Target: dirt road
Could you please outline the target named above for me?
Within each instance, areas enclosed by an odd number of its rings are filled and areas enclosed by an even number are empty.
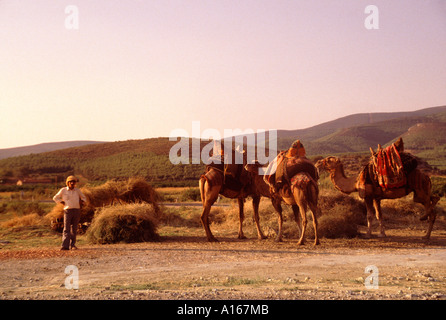
[[[10,251],[0,250],[0,299],[198,299],[324,299],[446,299],[446,231],[436,230],[429,245],[420,240],[420,230],[388,230],[386,239],[323,239],[320,246],[314,248],[310,240],[305,246],[296,247],[296,239],[287,239],[279,244],[270,239],[260,241],[255,239],[241,240],[223,238],[217,243],[204,242],[204,237],[166,237],[159,243],[118,244],[114,245],[85,245],[76,251],[63,252],[53,248],[45,248],[22,251]],[[71,266],[79,273],[65,274],[66,266]],[[76,282],[64,283],[71,279],[77,279],[78,289],[71,288]],[[372,271],[365,272],[367,267]]]

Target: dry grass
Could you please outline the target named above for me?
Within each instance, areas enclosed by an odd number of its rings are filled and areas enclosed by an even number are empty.
[[[2,228],[12,228],[17,227],[34,226],[41,225],[47,223],[47,219],[43,217],[36,213],[33,213],[22,216],[16,216],[8,220],[1,223],[0,226]]]
[[[114,205],[101,208],[97,211],[96,215],[87,231],[86,235],[89,242],[103,244],[122,242],[131,243],[135,242],[158,241],[159,237],[156,230],[158,225],[159,217],[159,211],[153,205],[145,203],[134,203],[130,204]]]

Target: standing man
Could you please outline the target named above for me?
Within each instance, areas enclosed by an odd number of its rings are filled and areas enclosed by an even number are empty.
[[[75,246],[77,230],[80,219],[80,210],[81,206],[86,200],[85,196],[80,189],[76,188],[77,178],[74,176],[69,176],[66,181],[67,187],[61,188],[57,194],[52,198],[56,203],[60,203],[64,205],[64,224],[62,242],[62,246],[60,250],[69,250],[69,248],[74,249],[78,248]]]

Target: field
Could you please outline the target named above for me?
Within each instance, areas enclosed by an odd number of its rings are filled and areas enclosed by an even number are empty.
[[[35,214],[34,219],[25,220],[33,214],[3,212],[0,216],[0,299],[63,299],[174,300],[195,299],[202,300],[241,299],[282,300],[295,299],[328,300],[401,299],[405,300],[446,299],[446,268],[444,264],[446,257],[446,223],[445,216],[446,200],[442,198],[437,208],[438,217],[429,243],[421,240],[427,223],[418,221],[422,208],[412,205],[410,198],[383,203],[387,237],[379,238],[365,239],[364,217],[360,202],[353,197],[341,196],[332,190],[326,189],[321,198],[322,215],[329,212],[339,215],[353,209],[358,217],[356,233],[333,238],[328,232],[321,239],[321,246],[313,247],[311,239],[312,229],[308,230],[309,238],[304,246],[296,246],[298,233],[290,208],[285,207],[284,242],[274,242],[278,219],[268,199],[263,199],[261,205],[261,225],[268,239],[258,240],[253,221],[250,200],[246,204],[244,231],[247,239],[237,240],[238,210],[233,201],[225,200],[211,210],[211,229],[220,242],[207,243],[199,218],[201,211],[199,203],[189,200],[186,205],[172,206],[177,201],[184,201],[188,188],[157,189],[167,201],[163,207],[164,217],[158,226],[159,242],[121,243],[102,245],[90,243],[84,234],[78,237],[78,251],[59,252],[61,236],[49,228],[40,215]],[[75,266],[78,271],[78,289],[67,289],[65,282],[69,276],[65,272],[66,266]],[[44,211],[50,210],[51,204],[44,204]],[[321,217],[321,229],[326,228]],[[371,266],[372,273],[364,271]],[[337,232],[348,230],[341,227]]]

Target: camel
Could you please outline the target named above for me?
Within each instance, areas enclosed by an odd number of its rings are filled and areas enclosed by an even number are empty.
[[[278,214],[278,230],[277,235],[275,239],[276,242],[282,242],[283,238],[283,210],[281,204],[283,200],[279,195],[273,192],[268,184],[264,181],[263,176],[258,174],[258,171],[254,171],[254,166],[250,165],[246,165],[245,169],[252,174],[255,189],[257,194],[259,194],[264,197],[270,198],[273,206]],[[301,232],[301,228],[299,226],[299,208],[297,204],[291,204],[295,220],[298,225],[299,233]]]
[[[378,220],[379,228],[379,233],[378,237],[386,237],[382,218],[381,199],[395,199],[403,197],[414,191],[413,202],[424,204],[425,214],[419,219],[424,220],[428,219],[429,223],[426,233],[423,239],[428,240],[430,236],[436,217],[434,207],[440,198],[431,194],[431,180],[428,176],[416,168],[409,173],[407,177],[407,182],[402,187],[387,189],[381,187],[373,183],[370,179],[366,180],[364,188],[360,184],[360,178],[361,174],[357,177],[346,177],[343,165],[338,157],[330,156],[317,162],[315,167],[319,170],[324,169],[330,173],[331,181],[338,190],[346,194],[355,192],[359,192],[360,197],[364,199],[367,210],[367,223],[368,229],[366,237],[370,238],[372,234],[372,222],[374,214]]]
[[[199,180],[199,185],[203,209],[201,216],[201,221],[206,233],[208,242],[217,242],[210,229],[209,224],[209,214],[212,206],[220,195],[232,199],[237,199],[239,207],[239,224],[238,239],[245,239],[243,231],[244,209],[244,202],[247,197],[252,196],[253,213],[259,240],[266,238],[261,229],[259,219],[259,203],[262,196],[271,198],[273,206],[279,215],[280,224],[282,220],[282,208],[280,202],[269,193],[269,189],[263,180],[254,177],[245,170],[242,170],[241,179],[245,181],[245,185],[239,190],[233,190],[225,186],[225,180],[224,173],[220,170],[210,167],[205,175],[202,175]],[[243,169],[243,164],[231,166],[242,166],[235,168]],[[278,237],[282,235],[280,233]]]
[[[306,158],[294,158],[294,164],[303,162],[311,168],[313,168],[313,172],[299,171],[289,175],[290,185],[286,184],[275,192],[269,191],[277,201],[281,202],[282,201],[289,205],[292,205],[296,222],[299,226],[299,213],[300,211],[301,225],[301,234],[297,245],[303,245],[305,241],[305,234],[307,223],[307,219],[306,214],[308,206],[311,210],[315,236],[314,245],[319,245],[320,243],[317,232],[317,213],[319,212],[318,201],[318,197],[319,191],[317,183],[317,171],[313,164]],[[257,163],[245,165],[245,168],[263,181],[263,176],[258,174],[261,165]],[[279,235],[281,240],[282,228],[282,217],[279,215]]]

